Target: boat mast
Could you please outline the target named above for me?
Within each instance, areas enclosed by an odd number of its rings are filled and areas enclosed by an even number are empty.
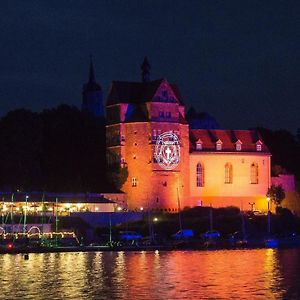
[[[24,217],[23,230],[24,236],[26,232],[27,213],[27,209],[28,201],[29,196],[27,194],[25,197],[25,202]]]
[[[45,209],[44,204],[44,200],[45,194],[43,191],[42,198],[42,216],[41,220],[42,224],[42,236],[44,232],[44,207]]]
[[[179,226],[179,230],[182,231],[182,227],[181,212],[180,203],[179,192],[178,185],[177,188],[177,194],[178,210]]]
[[[58,197],[56,197],[56,213],[55,217],[56,215],[55,222],[55,242],[57,248],[58,245],[58,221],[59,221],[58,218]]]
[[[13,207],[14,203],[13,205],[14,201],[14,193],[12,193],[11,198],[11,209],[10,213],[11,217],[11,224],[13,228],[14,219],[13,216]],[[11,231],[13,229],[12,227]]]

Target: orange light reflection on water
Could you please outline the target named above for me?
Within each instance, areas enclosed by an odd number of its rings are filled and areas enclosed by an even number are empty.
[[[300,280],[298,275],[300,271],[300,249],[277,250],[265,249],[251,250],[205,251],[117,252],[61,253],[29,254],[29,260],[24,260],[23,255],[0,255],[1,289],[1,298],[6,299],[118,299],[122,300],[183,299],[280,299],[284,298],[295,299],[300,295]]]

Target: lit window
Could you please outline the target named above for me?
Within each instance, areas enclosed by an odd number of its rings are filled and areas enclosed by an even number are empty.
[[[250,183],[253,184],[258,184],[258,165],[254,163],[252,163],[250,167]]]
[[[232,184],[233,180],[233,172],[232,165],[230,163],[226,163],[225,166],[225,184]]]
[[[133,177],[132,178],[131,182],[132,180],[132,187],[137,187],[137,178]]]
[[[196,186],[199,187],[203,187],[204,185],[204,169],[201,163],[198,163],[196,167]]]
[[[256,150],[258,151],[262,151],[262,145],[259,143],[257,143],[256,146]]]

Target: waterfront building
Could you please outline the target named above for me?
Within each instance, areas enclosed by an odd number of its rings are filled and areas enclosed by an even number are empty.
[[[2,216],[6,216],[10,214],[17,215],[22,215],[26,212],[27,215],[37,215],[41,216],[43,215],[54,216],[57,214],[60,216],[67,216],[72,213],[85,212],[114,212],[120,211],[120,209],[126,207],[126,201],[124,193],[106,193],[102,194],[98,193],[60,193],[38,192],[16,192],[12,193],[8,192],[0,192],[0,209]]]
[[[186,118],[185,107],[177,85],[171,84],[165,79],[150,81],[150,65],[146,57],[141,67],[142,71],[142,82],[113,81],[109,90],[106,105],[107,123],[106,132],[108,165],[119,163],[121,167],[128,169],[128,177],[121,190],[126,193],[129,209],[137,210],[141,208],[172,212],[187,206],[191,207],[199,205],[218,207],[234,205],[244,210],[256,209],[264,211],[267,209],[266,195],[270,182],[270,152],[258,132],[250,130],[198,129],[190,128]],[[171,168],[163,168],[159,162],[156,151],[157,140],[165,133],[172,133],[179,139],[180,155],[179,162]],[[174,154],[163,153],[168,158]]]

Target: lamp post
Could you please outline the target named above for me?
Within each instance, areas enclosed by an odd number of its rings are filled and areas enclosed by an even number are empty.
[[[155,235],[155,231],[154,224],[158,222],[158,218],[156,217],[154,217],[153,220],[152,234],[151,238],[151,242],[154,243],[156,242]]]
[[[268,197],[266,198],[267,202],[267,209],[268,207],[267,216],[267,230],[269,236],[271,232],[271,227],[270,212],[270,199],[271,201],[270,197]]]

